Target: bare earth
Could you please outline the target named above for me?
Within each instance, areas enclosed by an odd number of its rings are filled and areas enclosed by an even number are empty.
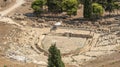
[[[1,15],[3,16],[7,14],[16,8],[20,6],[24,3],[24,0],[16,0],[16,3],[11,7],[5,10],[0,12]]]
[[[21,0],[16,0],[16,3],[11,7],[5,10],[0,12],[0,14],[3,16],[0,16],[0,67],[4,67],[5,65],[9,67],[47,67],[48,49],[51,44],[51,43],[56,42],[57,46],[61,51],[62,55],[62,59],[63,61],[66,65],[66,67],[119,67],[120,65],[120,41],[120,37],[116,35],[119,34],[120,30],[120,20],[116,20],[115,18],[120,18],[120,16],[117,16],[100,20],[101,23],[109,22],[111,23],[110,25],[104,24],[103,25],[95,24],[88,25],[86,24],[81,24],[77,29],[77,25],[72,28],[73,27],[68,24],[64,28],[64,24],[55,31],[52,31],[50,34],[50,27],[49,23],[55,21],[48,21],[44,23],[35,21],[28,17],[26,17],[23,19],[17,18],[22,14],[27,14],[25,13],[31,14],[32,12],[30,5],[32,1],[33,0],[25,0],[27,1]],[[70,33],[83,35],[92,36],[91,38],[76,37],[62,36],[57,34],[59,33],[63,34],[62,35],[67,32]],[[82,17],[82,10],[78,10],[78,15],[71,18],[77,18]],[[13,15],[17,15],[18,17],[17,17]],[[78,21],[81,22],[83,21]]]

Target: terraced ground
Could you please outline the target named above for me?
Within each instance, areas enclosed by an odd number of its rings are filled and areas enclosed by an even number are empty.
[[[46,38],[48,39],[44,42],[46,42],[48,41],[52,43],[51,38],[55,38],[56,36],[53,35],[49,37],[49,36],[50,35],[46,36],[42,34],[49,34],[49,28],[36,28],[28,27],[21,28],[21,31],[19,33],[19,35],[15,36],[17,37],[13,39],[12,43],[10,43],[10,47],[6,52],[6,56],[15,60],[17,60],[23,62],[30,62],[38,64],[45,66],[47,65],[47,60],[46,51],[43,50],[47,48],[43,48],[41,44],[41,43],[45,37]],[[73,65],[79,67],[83,65],[84,65],[84,63],[97,59],[99,57],[106,55],[110,55],[115,52],[119,52],[119,49],[117,49],[120,45],[120,38],[116,35],[119,31],[120,30],[113,32],[112,32],[106,35],[105,33],[98,33],[92,32],[93,38],[91,39],[86,39],[85,43],[86,42],[87,42],[83,48],[81,49],[77,49],[76,51],[64,56],[63,57],[63,61],[67,64]],[[59,44],[58,48],[62,49],[63,54],[65,50],[66,53],[66,49],[72,50],[77,47],[73,46],[67,46],[67,44],[63,43],[61,43],[62,45]],[[91,32],[89,31],[84,32],[86,31],[70,29],[68,30],[75,33],[85,34],[89,34]],[[69,29],[58,29],[55,33],[65,32]],[[67,39],[63,37],[61,40],[61,37],[58,37],[54,40],[58,41],[67,40]],[[73,40],[71,41],[77,43],[76,40]],[[68,41],[65,42],[69,44],[70,42]],[[47,46],[47,44],[44,44],[44,46]],[[81,37],[80,40],[83,41],[85,39],[81,40]],[[79,41],[79,38],[78,39]],[[64,47],[65,46],[67,47]],[[20,58],[22,59],[19,59]]]
[[[119,64],[120,58],[119,60],[120,52],[120,19],[119,21],[120,17],[119,15],[109,18],[106,18],[98,21],[94,23],[92,22],[87,21],[84,23],[83,24],[84,21],[72,20],[67,22],[63,22],[63,24],[54,32],[50,33],[50,26],[51,22],[53,24],[57,21],[48,21],[44,23],[39,21],[37,22],[38,19],[36,19],[32,20],[31,18],[27,17],[27,19],[23,20],[17,20],[8,16],[6,17],[3,16],[8,15],[9,12],[13,11],[11,14],[11,15],[17,13],[15,12],[21,13],[28,12],[25,10],[28,10],[30,11],[30,2],[26,2],[27,6],[24,4],[24,6],[20,7],[19,9],[15,9],[25,3],[24,0],[16,0],[16,4],[12,7],[0,13],[3,17],[0,16],[0,62],[1,60],[0,65],[3,67],[4,65],[16,67],[46,67],[47,65],[48,46],[50,46],[53,41],[56,41],[57,47],[61,50],[62,54],[62,58],[67,67],[118,67],[120,66]],[[89,35],[93,37],[91,38],[85,38],[79,37],[81,38],[75,37],[69,37],[58,35],[60,33],[62,34],[67,33],[65,32],[76,34]],[[25,24],[22,22],[26,22],[26,24]],[[28,5],[29,5],[29,9],[28,9]],[[82,47],[81,49],[81,45],[83,45]],[[23,9],[19,10],[21,8]],[[77,17],[76,15],[75,19]],[[31,21],[31,25],[30,23]]]
[[[117,22],[111,23],[113,24],[109,26],[111,27],[106,26],[102,26],[105,27],[101,29],[103,29],[107,27],[110,31],[108,32],[103,31],[105,30],[100,30],[101,28],[96,29],[98,30],[88,28],[84,28],[85,26],[81,28],[77,28],[61,27],[57,29],[57,30],[50,33],[49,30],[51,29],[47,26],[46,28],[33,27],[29,26],[17,26],[21,24],[17,23],[17,24],[2,23],[4,22],[0,23],[1,44],[1,55],[2,55],[12,60],[17,60],[17,61],[25,63],[25,62],[30,63],[34,63],[44,67],[47,65],[47,59],[48,51],[47,53],[48,46],[50,46],[54,39],[55,42],[56,40],[57,46],[61,51],[63,55],[63,61],[68,65],[73,65],[73,67],[82,67],[86,66],[88,67],[88,65],[91,66],[96,67],[96,64],[91,64],[93,63],[97,63],[94,61],[98,61],[99,63],[98,67],[103,66],[107,66],[109,64],[114,64],[119,62],[119,58],[117,61],[117,58],[111,57],[110,56],[114,56],[111,54],[118,53],[119,53],[120,41],[120,37],[118,36],[120,31],[119,30],[119,23]],[[89,39],[87,38],[78,37],[60,36],[67,32],[76,34],[89,35],[93,37]],[[108,59],[103,58],[107,55],[109,55]],[[101,61],[103,60],[101,59],[106,60],[103,64]],[[76,49],[81,47],[82,44],[83,45],[81,49]],[[64,41],[66,43],[64,43],[60,41]],[[3,47],[6,49],[2,49]],[[81,45],[80,46],[79,44],[81,43]],[[116,57],[118,56],[113,55]],[[75,43],[77,44],[72,44]],[[66,53],[68,54],[63,54]],[[44,45],[44,49],[43,47]],[[112,29],[109,29],[110,28]],[[88,30],[85,30],[86,29]],[[77,46],[74,46],[75,45]],[[67,49],[69,50],[66,50]],[[99,60],[96,60],[97,59]]]
[[[13,6],[13,5],[15,2],[15,0],[1,0],[0,3],[0,11],[4,10],[12,6]]]
[[[105,27],[101,29],[101,28],[94,29],[86,28],[85,26],[81,28],[69,28],[68,26],[57,28],[59,29],[55,32],[52,32],[52,35],[49,31],[50,29],[48,26],[43,28],[27,26],[28,25],[22,26],[17,26],[21,24],[17,23],[17,25],[14,21],[14,24],[4,23],[2,22],[0,27],[1,35],[1,55],[2,55],[12,60],[16,60],[25,63],[25,62],[30,63],[34,63],[39,65],[40,66],[46,67],[47,63],[47,57],[48,53],[46,52],[48,48],[43,48],[43,46],[51,45],[49,43],[53,43],[52,42],[51,38],[52,39],[57,41],[57,39],[59,44],[60,43],[63,45],[58,44],[58,47],[63,53],[67,51],[70,52],[64,55],[62,55],[63,57],[63,61],[68,65],[73,65],[73,67],[82,67],[86,66],[88,67],[89,64],[94,65],[88,62],[96,63],[94,61],[99,58],[106,60],[107,61],[103,63],[98,60],[99,64],[98,67],[103,66],[107,66],[107,64],[116,64],[120,61],[112,57],[107,59],[101,58],[105,56],[105,55],[109,55],[112,56],[111,54],[118,52],[119,54],[120,41],[120,37],[118,36],[120,31],[119,30],[119,22],[115,22],[111,24],[109,28],[108,24],[107,26],[102,26]],[[68,37],[64,36],[56,35],[59,33],[65,33],[67,32],[71,32],[75,34],[79,34],[90,35],[93,37],[89,39],[88,38]],[[81,50],[76,48],[78,46],[79,47],[79,43],[78,43],[79,41],[83,42],[82,45],[84,44],[84,45]],[[48,43],[49,44],[43,44],[42,46],[43,39],[45,39],[45,43],[48,42]],[[108,28],[110,31],[105,32],[104,28]],[[59,42],[59,41],[63,41],[62,40],[67,42],[65,43]],[[78,44],[77,46],[74,46],[76,44],[72,44],[72,42]],[[69,39],[72,39],[72,41],[70,42],[69,43]],[[72,49],[73,51],[74,47],[76,50],[71,52]],[[93,67],[96,67],[96,64],[94,64],[95,66]],[[67,50],[65,49],[69,49],[69,51]],[[69,44],[73,45],[72,46],[71,46]],[[77,39],[78,41],[78,42],[76,41]],[[4,50],[3,48],[4,46]],[[45,35],[46,34],[48,35]],[[58,38],[55,38],[56,37]]]

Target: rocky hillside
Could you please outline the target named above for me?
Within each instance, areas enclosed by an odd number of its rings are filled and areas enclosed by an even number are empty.
[[[7,7],[15,1],[16,0],[0,0],[0,10]]]

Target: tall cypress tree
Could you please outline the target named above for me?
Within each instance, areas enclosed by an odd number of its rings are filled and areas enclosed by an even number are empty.
[[[49,54],[50,52],[48,60],[48,66],[46,67],[65,67],[64,63],[62,62],[61,57],[60,51],[61,50],[57,49],[56,44],[53,44],[49,49]]]
[[[83,12],[84,18],[88,18],[88,19],[92,17],[92,0],[84,0],[84,14]]]
[[[114,9],[114,0],[107,0],[107,4],[106,11],[110,12],[109,13],[113,11]]]

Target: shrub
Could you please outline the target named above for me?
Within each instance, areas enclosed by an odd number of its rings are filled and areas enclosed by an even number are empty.
[[[92,5],[93,11],[94,18],[95,16],[98,17],[102,16],[104,12],[104,8],[102,7],[103,6],[97,3],[93,3]]]

